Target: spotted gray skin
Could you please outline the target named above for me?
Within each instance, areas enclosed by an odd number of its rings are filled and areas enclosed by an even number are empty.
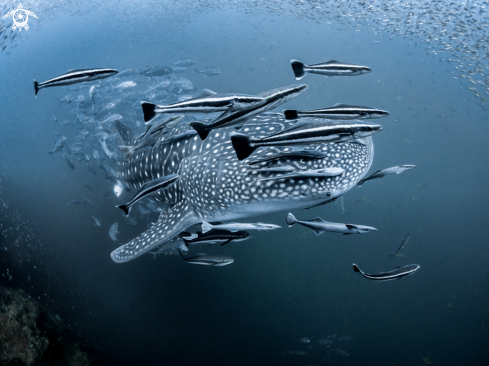
[[[364,139],[365,145],[345,143],[333,144],[322,143],[310,146],[328,155],[323,159],[310,160],[292,159],[282,159],[278,161],[265,161],[250,167],[245,161],[239,161],[232,146],[229,135],[235,129],[231,128],[223,128],[211,132],[204,142],[197,136],[190,136],[186,139],[167,143],[163,140],[152,147],[146,147],[137,152],[128,160],[119,162],[118,178],[134,190],[140,189],[145,183],[169,174],[177,174],[181,177],[174,185],[153,195],[154,199],[167,205],[167,209],[162,212],[158,220],[149,230],[112,252],[111,257],[117,263],[129,261],[166,242],[190,226],[198,223],[219,221],[223,222],[242,219],[267,213],[300,208],[313,205],[323,201],[329,195],[333,197],[340,196],[353,187],[368,171],[373,159],[373,144],[370,136]],[[294,167],[296,172],[338,166],[346,171],[339,176],[326,178],[288,179],[279,179],[260,182],[261,179],[270,177],[271,172],[261,172],[258,168],[274,168],[283,165]],[[254,137],[264,137],[291,127],[292,123],[285,121],[283,115],[274,115],[272,119],[270,115],[255,117],[242,127],[241,132]],[[275,147],[266,149],[259,149],[253,154],[253,158],[261,158],[292,149]],[[165,135],[164,139],[180,134],[191,127],[185,125],[174,128],[171,134]]]

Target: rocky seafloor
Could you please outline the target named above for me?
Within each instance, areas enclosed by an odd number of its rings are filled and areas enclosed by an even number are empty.
[[[33,365],[48,366],[54,365],[73,366],[87,366],[93,364],[81,344],[63,322],[58,315],[51,314],[42,306],[30,297],[22,290],[11,289],[0,286],[0,366],[14,366]]]

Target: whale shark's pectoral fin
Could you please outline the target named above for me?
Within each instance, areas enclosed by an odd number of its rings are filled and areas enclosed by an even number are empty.
[[[122,263],[134,259],[171,239],[190,226],[200,221],[193,210],[193,209],[188,203],[186,199],[183,199],[166,211],[162,211],[156,223],[148,230],[134,239],[113,251],[111,255],[112,260],[117,263]]]

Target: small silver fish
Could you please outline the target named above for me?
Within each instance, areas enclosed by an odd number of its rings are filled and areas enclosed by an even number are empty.
[[[199,70],[194,69],[195,72],[204,74],[206,76],[215,76],[221,74],[221,72],[218,68],[214,67],[205,67],[205,68],[199,71]]]
[[[94,225],[99,226],[100,228],[101,224],[100,220],[93,216],[92,217],[94,220],[95,221]]]
[[[55,144],[54,148],[52,152],[47,152],[50,154],[53,156],[54,156],[54,153],[61,150],[65,146],[67,138],[68,137],[62,136],[55,142]]]
[[[112,240],[116,243],[120,242],[119,241],[117,238],[118,230],[118,222],[116,222],[112,224],[109,230],[109,235]]]

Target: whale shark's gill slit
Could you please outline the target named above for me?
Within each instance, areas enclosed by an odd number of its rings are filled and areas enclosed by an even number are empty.
[[[134,259],[171,239],[178,234],[186,229],[187,227],[199,222],[192,208],[188,203],[186,199],[182,199],[177,203],[166,211],[163,211],[155,224],[148,230],[139,236],[115,250],[111,253],[111,257],[115,263],[122,263]]]

